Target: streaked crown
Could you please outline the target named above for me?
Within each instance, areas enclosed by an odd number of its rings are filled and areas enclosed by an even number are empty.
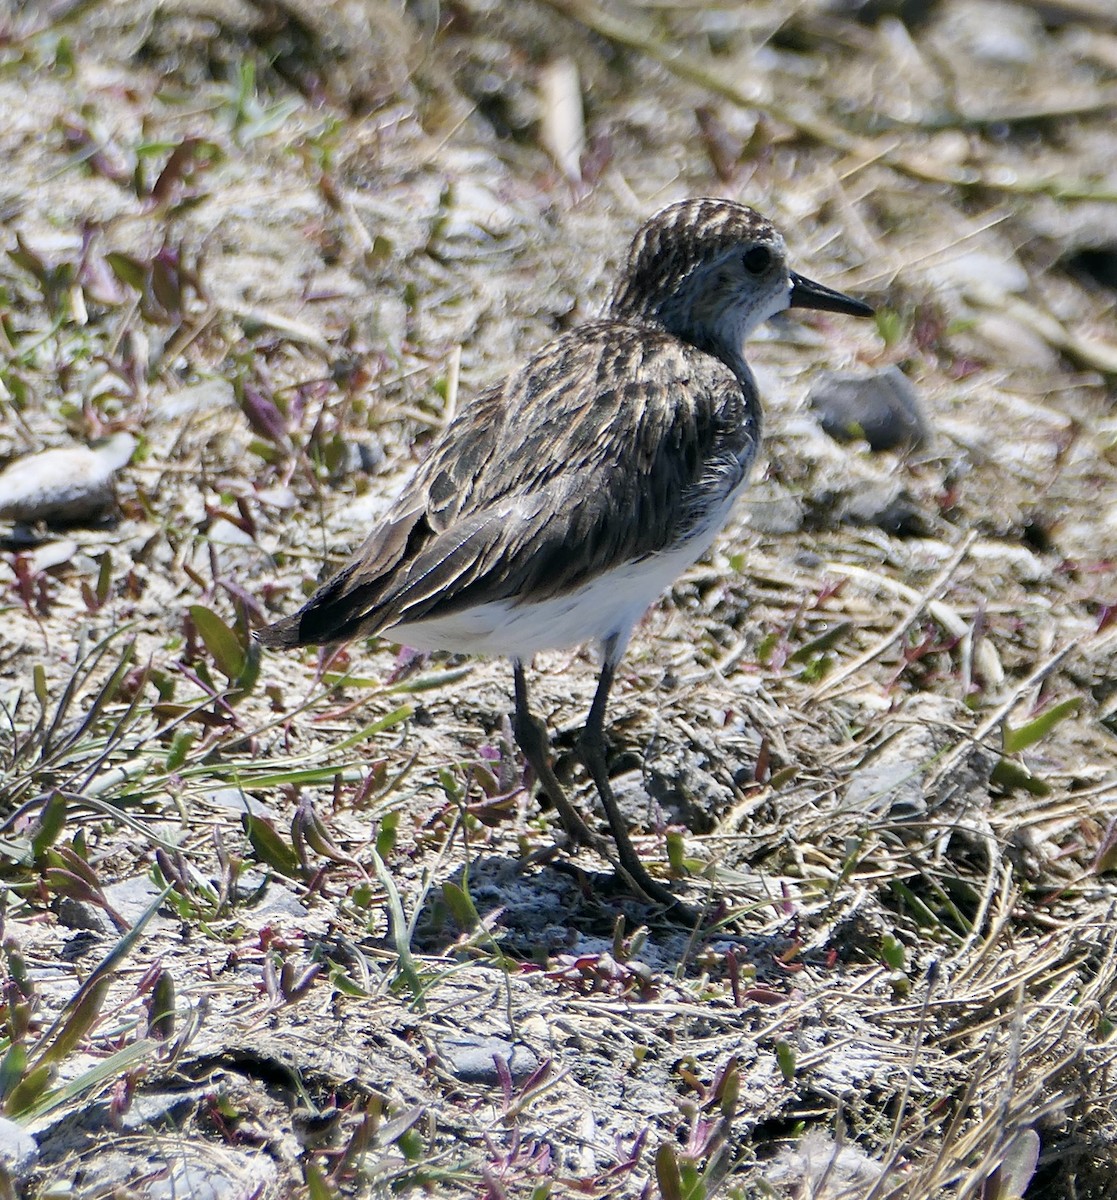
[[[749,207],[729,200],[700,198],[673,203],[656,213],[636,233],[630,247],[626,265],[616,286],[611,306],[614,310],[645,307],[649,302],[675,293],[693,271],[722,258],[731,252],[752,243],[768,243],[783,252],[783,241],[769,220]]]
[[[730,200],[705,198],[677,202],[656,213],[636,234],[607,310],[610,317],[659,323],[678,336],[724,356],[738,351],[749,330],[789,304],[790,284],[784,240],[768,220],[749,207]]]

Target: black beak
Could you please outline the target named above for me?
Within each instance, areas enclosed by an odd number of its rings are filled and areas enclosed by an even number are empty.
[[[790,307],[798,307],[835,312],[857,317],[870,317],[874,315],[874,310],[863,302],[838,291],[831,289],[791,271],[790,275],[791,287]]]

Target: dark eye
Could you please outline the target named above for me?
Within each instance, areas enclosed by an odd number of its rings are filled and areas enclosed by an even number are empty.
[[[755,275],[759,275],[766,271],[771,261],[771,251],[765,246],[760,245],[750,248],[743,256],[743,265],[748,272]]]

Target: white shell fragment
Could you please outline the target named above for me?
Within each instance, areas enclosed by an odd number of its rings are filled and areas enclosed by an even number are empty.
[[[96,520],[111,512],[115,504],[114,473],[128,462],[135,447],[135,438],[126,433],[118,433],[94,447],[78,446],[55,448],[16,460],[0,473],[0,518],[12,521],[60,523]]]

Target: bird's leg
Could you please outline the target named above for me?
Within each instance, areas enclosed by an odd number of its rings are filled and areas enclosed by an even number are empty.
[[[615,645],[607,642],[597,688],[585,726],[578,740],[577,750],[599,793],[617,849],[617,866],[628,882],[637,892],[668,907],[686,910],[670,890],[650,876],[631,842],[626,822],[613,793],[608,773],[604,727],[605,714],[615,666]]]
[[[603,840],[591,831],[584,820],[568,799],[551,766],[549,754],[549,737],[543,722],[530,712],[524,667],[521,661],[514,659],[515,709],[512,725],[514,737],[549,801],[555,809],[567,834],[575,843],[598,848]]]

